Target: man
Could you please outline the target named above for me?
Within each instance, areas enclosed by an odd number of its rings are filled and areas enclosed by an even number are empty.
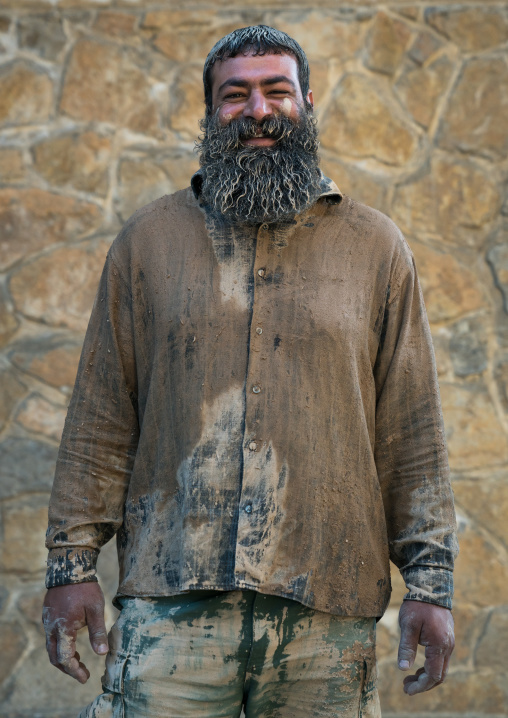
[[[62,441],[50,509],[48,579],[44,615],[51,663],[83,683],[89,675],[74,647],[77,629],[87,624],[95,653],[108,651],[101,592],[94,574],[99,548],[117,533],[121,581],[115,601],[123,610],[110,636],[103,693],[81,716],[239,716],[243,704],[247,717],[379,716],[374,665],[374,627],[390,599],[389,558],[401,569],[408,591],[400,612],[399,668],[410,670],[419,643],[425,646],[426,665],[403,682],[410,696],[442,683],[453,647],[452,570],[456,548],[453,507],[430,336],[411,252],[389,218],[346,197],[320,173],[307,60],[299,45],[284,33],[260,25],[230,33],[211,50],[204,67],[206,114],[200,146],[201,166],[189,189],[160,199],[135,213],[111,247],[95,302]]]

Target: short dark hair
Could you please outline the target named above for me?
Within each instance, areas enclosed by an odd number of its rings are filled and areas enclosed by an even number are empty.
[[[309,65],[306,55],[298,43],[286,33],[265,25],[257,25],[238,29],[225,36],[215,44],[209,53],[205,61],[203,73],[203,79],[206,109],[207,113],[211,113],[213,107],[212,96],[212,79],[211,74],[212,68],[216,62],[235,57],[241,53],[258,55],[287,53],[293,55],[297,61],[299,82],[303,97],[306,98],[309,90]]]

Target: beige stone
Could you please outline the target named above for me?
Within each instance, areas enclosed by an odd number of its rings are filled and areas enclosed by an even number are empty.
[[[33,261],[22,266],[12,277],[10,284],[11,291],[16,307],[27,317],[56,326],[65,326],[80,332],[84,332],[88,323],[89,317],[109,243],[105,241],[89,240],[70,247],[60,248]]]
[[[310,89],[312,90],[314,103],[314,107],[317,117],[319,117],[323,100],[327,95],[331,88],[329,62],[321,60],[309,62],[310,72]]]
[[[159,121],[156,104],[151,98],[146,73],[135,65],[126,51],[118,47],[88,39],[81,39],[76,45],[71,57],[65,79],[60,106],[62,112],[83,121],[103,121],[127,127],[132,130],[143,133],[158,133]]]
[[[19,45],[22,49],[36,53],[43,58],[47,60],[56,60],[66,44],[66,37],[63,28],[62,18],[56,13],[52,13],[36,14],[32,13],[28,15],[20,17],[17,24],[17,32]]]
[[[55,136],[41,142],[33,147],[34,164],[36,169],[49,183],[59,186],[70,185],[79,190],[95,193],[101,196],[106,196],[108,189],[108,172],[111,159],[111,139],[90,131],[81,133],[71,133]]]
[[[488,616],[488,609],[480,610],[469,604],[462,604],[454,600],[453,611],[453,615],[455,630],[455,647],[452,658],[453,665],[470,663],[474,652],[476,638],[481,633]]]
[[[175,190],[166,174],[157,163],[145,158],[139,161],[124,160],[120,163],[119,172],[119,184],[116,208],[124,221],[137,209],[165,194],[170,194]]]
[[[342,79],[336,89],[330,106],[323,118],[321,125],[321,141],[323,146],[339,154],[359,158],[372,158],[388,165],[403,165],[411,159],[418,146],[418,138],[415,131],[410,126],[395,110],[389,98],[381,94],[373,81],[361,74],[347,74]]]
[[[378,661],[386,658],[390,656],[392,657],[397,654],[398,646],[398,639],[390,632],[386,626],[381,623],[378,623],[376,629],[376,657]]]
[[[0,270],[10,267],[16,261],[55,243],[76,240],[94,231],[100,226],[102,219],[101,210],[96,204],[63,196],[38,189],[0,189]]]
[[[450,466],[452,470],[463,471],[483,467],[500,465],[508,461],[508,438],[501,425],[494,406],[488,393],[481,383],[471,383],[457,384],[441,383],[441,395],[449,453]]]
[[[460,263],[452,254],[437,250],[428,245],[419,242],[413,241],[410,246],[414,254],[419,277],[423,292],[428,316],[430,322],[440,322],[450,320],[487,306],[485,295],[475,273]]]
[[[104,10],[99,12],[93,26],[95,30],[117,37],[122,37],[130,35],[134,32],[138,21],[137,16],[133,14],[122,12]]]
[[[43,71],[24,61],[17,61],[0,68],[0,124],[7,125],[20,125],[47,121],[53,113],[53,85],[51,79]]]
[[[485,3],[468,8],[463,7],[446,9],[431,7],[425,11],[425,18],[429,25],[458,45],[464,52],[474,52],[484,50],[502,44],[508,40],[508,20],[506,7],[485,7]]]
[[[489,669],[493,666],[506,666],[508,657],[508,610],[504,607],[494,611],[489,618],[486,629],[481,636],[475,652],[475,665],[481,668]]]
[[[9,356],[10,362],[20,369],[33,375],[53,387],[67,390],[71,389],[74,383],[81,350],[81,344],[69,339],[56,335],[48,337],[38,337],[29,343],[14,347]]]
[[[23,157],[21,150],[16,148],[5,148],[0,150],[0,183],[5,184],[15,184],[25,179],[26,174],[26,170],[24,166]]]
[[[47,516],[48,494],[29,494],[22,497],[3,502],[2,507],[3,531],[3,541],[0,545],[0,567],[5,571],[12,572],[18,574],[38,572],[45,569],[46,562],[45,535],[47,524]]]
[[[194,140],[199,134],[199,122],[205,112],[202,76],[202,65],[184,65],[178,73],[175,80],[170,93],[169,124],[171,129],[180,133],[185,139]]]
[[[445,56],[440,56],[428,65],[420,66],[407,62],[395,86],[398,95],[409,112],[416,122],[426,128],[431,124],[439,101],[449,84],[454,68],[453,62]]]
[[[397,6],[393,9],[397,11],[399,14],[412,20],[416,20],[419,19],[420,9],[418,6],[402,5],[401,7]]]
[[[367,40],[365,64],[372,70],[391,75],[395,72],[404,54],[411,35],[411,31],[407,24],[383,11],[377,13]]]
[[[3,347],[13,336],[19,326],[19,322],[13,313],[13,308],[10,302],[6,298],[0,290],[0,347]]]
[[[8,32],[11,22],[10,18],[7,16],[2,15],[1,17],[0,15],[0,33],[4,33]]]
[[[23,653],[27,645],[28,641],[20,622],[0,622],[0,644],[2,647],[0,654],[0,683],[6,680],[13,670]]]
[[[26,393],[26,386],[20,380],[16,372],[8,368],[0,367],[0,432],[4,429],[10,417],[13,410],[16,405]]]
[[[508,527],[506,519],[508,515],[508,470],[496,472],[489,471],[488,476],[484,476],[479,480],[469,480],[463,479],[454,481],[453,488],[457,504],[462,509],[476,522],[497,539],[504,543],[508,548]]]
[[[356,200],[381,211],[386,211],[386,189],[385,185],[382,181],[378,181],[370,174],[362,170],[353,164],[349,164],[341,161],[327,154],[321,157],[320,165],[325,175],[334,180],[342,192]]]
[[[392,218],[408,236],[433,237],[439,241],[448,241],[468,246],[475,246],[484,240],[485,232],[478,231],[496,217],[501,205],[500,193],[492,174],[472,161],[444,155],[434,155],[428,168],[407,183],[396,187],[392,207]]]
[[[508,154],[508,66],[503,58],[494,58],[480,57],[467,62],[459,80],[451,95],[440,125],[438,140],[442,148],[478,154],[492,159],[505,158]]]
[[[169,178],[171,186],[176,190],[184,189],[189,186],[192,175],[199,169],[199,161],[196,153],[184,152],[177,151],[169,157],[160,161],[160,166],[163,167]]]
[[[416,35],[409,49],[408,54],[413,61],[421,65],[429,61],[436,52],[442,48],[444,43],[431,32],[420,30]]]
[[[502,294],[504,309],[508,314],[508,246],[506,242],[506,227],[501,227],[497,239],[501,242],[491,247],[487,253],[487,261],[490,266],[496,286]]]
[[[508,361],[501,361],[495,366],[494,375],[498,391],[498,395],[502,406],[508,416]]]
[[[31,394],[23,403],[20,407],[15,417],[18,424],[24,427],[27,431],[41,434],[58,442],[60,441],[67,411],[65,406],[61,406],[53,404],[43,397],[37,394]]]

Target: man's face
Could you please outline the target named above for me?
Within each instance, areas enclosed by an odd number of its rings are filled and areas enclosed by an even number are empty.
[[[224,126],[241,117],[250,118],[259,123],[268,118],[282,113],[296,124],[304,107],[304,100],[299,82],[297,61],[293,56],[286,54],[273,54],[255,55],[249,54],[227,59],[214,65],[212,69],[212,92],[213,112]],[[244,145],[259,146],[271,146],[277,143],[275,139],[268,137],[252,137],[244,141]],[[305,100],[312,106],[312,94],[310,90]]]

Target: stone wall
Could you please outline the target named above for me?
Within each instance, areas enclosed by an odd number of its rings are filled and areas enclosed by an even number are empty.
[[[198,163],[192,149],[202,111],[201,66],[212,43],[235,27],[262,22],[290,32],[308,52],[321,129],[323,169],[349,194],[391,215],[406,234],[417,259],[435,342],[459,520],[461,552],[457,568],[456,608],[457,646],[448,680],[440,689],[410,700],[401,693],[402,675],[396,670],[397,606],[404,589],[394,574],[394,599],[378,630],[383,715],[498,716],[508,713],[508,537],[506,527],[508,501],[508,246],[503,236],[507,221],[508,135],[508,5],[498,2],[411,2],[271,0],[250,3],[228,0],[154,3],[137,0],[0,0],[0,530],[0,695],[2,716],[71,717],[99,691],[100,661],[93,658],[83,635],[80,650],[93,669],[92,680],[83,688],[48,666],[40,620],[45,555],[44,542],[48,498],[57,448],[83,336],[105,252],[124,220],[138,207],[159,196],[185,186]],[[115,587],[114,547],[108,546],[100,560],[101,579],[110,597]]]

